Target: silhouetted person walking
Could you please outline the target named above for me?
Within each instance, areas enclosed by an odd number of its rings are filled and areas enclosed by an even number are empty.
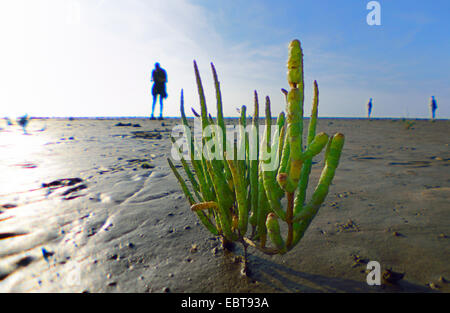
[[[372,99],[371,97],[367,105],[368,113],[368,118],[370,119],[372,108]]]
[[[155,106],[158,95],[159,95],[160,109],[160,115],[159,120],[163,119],[163,99],[167,98],[166,88],[167,76],[166,71],[160,67],[160,63],[155,63],[155,68],[152,72],[152,76],[150,80],[154,82],[152,89],[153,100],[152,109],[151,119],[155,119],[154,116]]]
[[[432,120],[435,120],[435,112],[437,108],[437,103],[433,95],[430,100],[430,107]]]
[[[25,115],[19,118],[17,122],[18,122],[18,123],[23,129],[24,134],[27,134],[26,128],[29,122],[28,114]]]

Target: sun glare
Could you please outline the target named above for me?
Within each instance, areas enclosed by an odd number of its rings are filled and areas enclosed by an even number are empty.
[[[26,133],[19,125],[13,125],[0,130],[0,197],[10,192],[30,188],[39,178],[35,175],[42,175],[42,171],[35,171],[40,165],[37,160],[40,159],[40,153],[44,152],[45,145],[48,140],[44,132],[40,132],[43,128],[38,130],[32,129],[28,129]]]

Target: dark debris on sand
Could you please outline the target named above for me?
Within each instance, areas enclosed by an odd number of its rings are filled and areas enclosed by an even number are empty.
[[[146,131],[134,131],[136,132],[132,132],[133,136],[133,138],[146,139],[155,139],[159,140],[162,139],[162,135],[158,132]]]

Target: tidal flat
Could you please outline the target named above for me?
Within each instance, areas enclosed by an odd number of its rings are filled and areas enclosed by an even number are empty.
[[[127,119],[32,119],[25,135],[20,127],[0,125],[0,292],[258,292],[450,292],[450,268],[448,262],[450,255],[450,151],[449,146],[450,120],[416,120],[323,118],[318,120],[317,130],[332,134],[340,132],[346,135],[346,141],[339,167],[327,198],[299,245],[286,255],[268,256],[249,248],[249,266],[251,271],[248,277],[240,275],[240,246],[235,246],[235,252],[225,253],[220,244],[196,219],[167,163],[171,149],[170,134],[173,127],[181,123],[176,118],[157,121],[139,118]],[[369,286],[366,282],[366,266],[369,261],[378,261],[384,274],[389,270],[405,275],[396,283],[383,282],[382,286]],[[322,154],[313,160],[318,164],[312,167],[311,186],[316,184],[322,168]]]

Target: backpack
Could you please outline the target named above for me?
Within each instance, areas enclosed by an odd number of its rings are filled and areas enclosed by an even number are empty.
[[[159,83],[165,83],[166,81],[166,74],[164,70],[160,69],[155,69],[153,72],[153,78],[154,82]]]

